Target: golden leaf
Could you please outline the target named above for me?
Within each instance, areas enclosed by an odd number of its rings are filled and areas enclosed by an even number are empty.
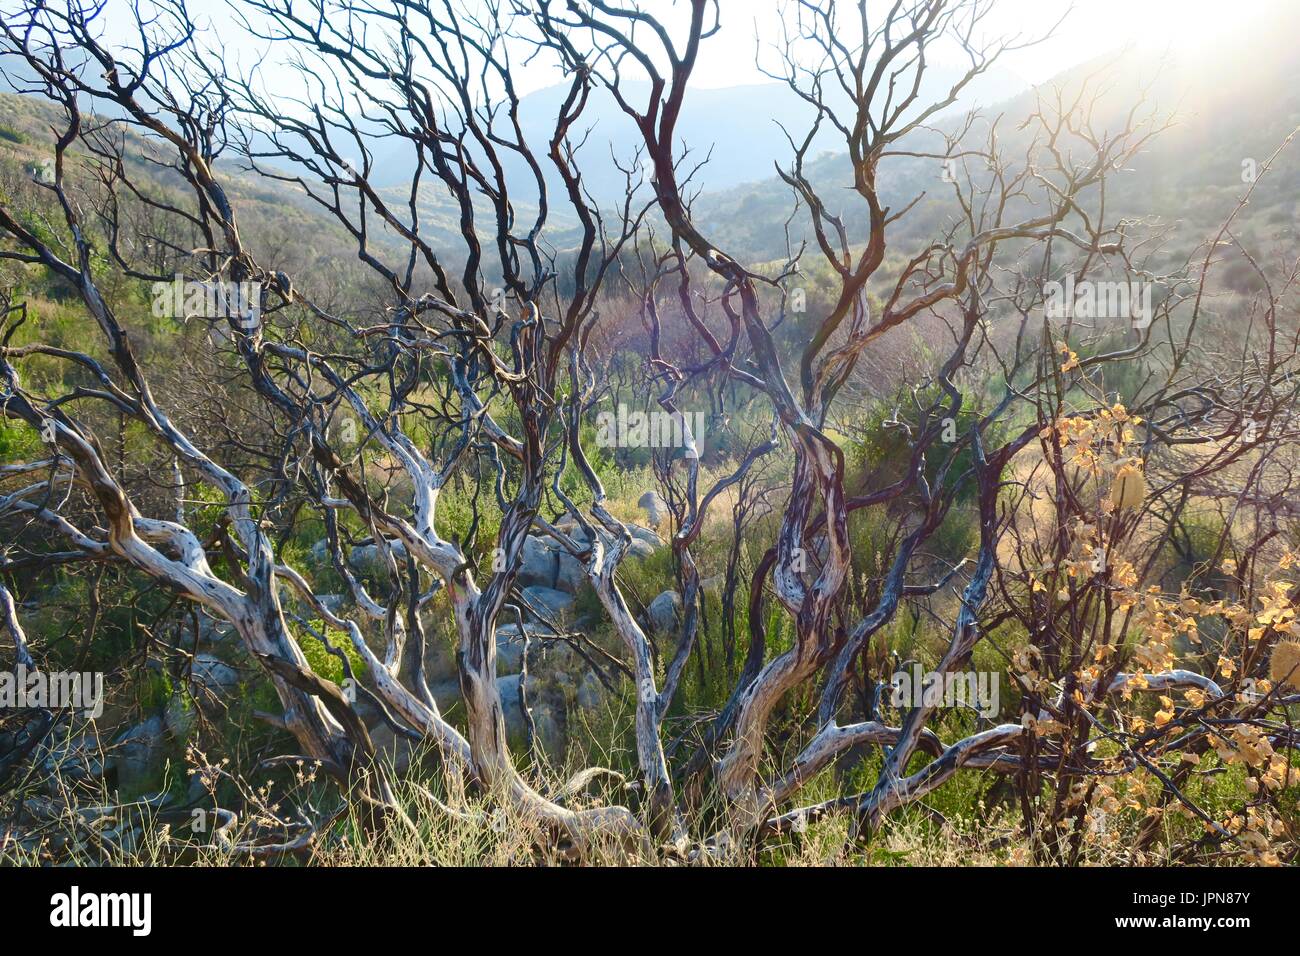
[[[1300,641],[1288,640],[1277,643],[1273,650],[1270,663],[1270,680],[1275,684],[1283,683],[1292,689],[1300,691]]]
[[[1141,469],[1134,463],[1128,462],[1120,466],[1115,474],[1110,493],[1110,499],[1115,509],[1134,508],[1140,506],[1145,499],[1146,489],[1146,481]]]

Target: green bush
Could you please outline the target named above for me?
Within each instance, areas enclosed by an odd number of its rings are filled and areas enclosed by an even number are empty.
[[[0,421],[0,463],[10,463],[20,461],[31,457],[39,451],[40,441],[36,432],[22,424]]]
[[[330,653],[319,639],[304,630],[295,635],[313,672],[319,676],[337,684],[344,680],[343,662],[334,654]],[[359,680],[369,671],[361,657],[346,639],[331,639],[331,644],[337,649],[342,651],[348,659],[354,677]],[[320,633],[324,633],[323,621],[310,621],[311,627]]]

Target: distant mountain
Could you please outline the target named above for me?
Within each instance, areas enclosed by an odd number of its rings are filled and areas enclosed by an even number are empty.
[[[705,192],[725,190],[773,176],[773,163],[786,161],[792,152],[782,126],[798,136],[811,124],[813,109],[784,84],[774,82],[721,88],[693,88],[688,92],[678,124],[678,140],[690,149],[687,169],[708,157],[708,162],[691,181]],[[625,180],[612,161],[613,157],[628,168],[641,141],[636,127],[607,92],[596,90],[583,113],[581,129],[572,131],[574,141],[586,139],[578,156],[586,187],[600,203],[612,203],[622,196]],[[527,95],[520,102],[520,119],[527,139],[543,149],[554,129],[555,118],[570,88],[562,83]],[[962,103],[993,104],[1024,90],[1026,83],[1008,70],[991,70],[968,85]],[[375,146],[376,165],[382,185],[407,183],[415,160],[407,144],[389,140],[387,150],[381,143]],[[921,96],[942,97],[960,77],[957,69],[934,65],[927,72]],[[645,100],[649,84],[628,83],[627,88],[631,102]],[[829,131],[816,142],[826,148],[844,148]],[[517,161],[507,169],[513,178],[527,177],[527,168]],[[544,160],[551,190],[560,186]]]
[[[691,177],[691,187],[708,195],[772,179],[776,162],[787,163],[792,151],[783,128],[798,136],[808,128],[815,112],[783,83],[774,82],[721,88],[691,88],[677,127],[678,149],[687,148],[686,170],[704,163]],[[571,139],[582,142],[578,160],[585,187],[600,205],[613,205],[622,198],[626,179],[615,163],[630,168],[641,143],[639,132],[609,93],[599,88],[592,93],[579,127],[571,131]],[[569,85],[561,83],[526,95],[520,102],[520,118],[526,139],[537,152],[552,197],[548,235],[552,245],[561,250],[575,241],[577,220],[556,197],[562,195],[563,183],[544,153]],[[372,158],[371,181],[404,208],[417,157],[409,142],[396,136],[374,137],[367,144]],[[439,245],[459,246],[458,208],[445,189],[425,170],[420,203],[423,225]],[[967,86],[960,101],[946,113],[962,112],[973,104],[994,104],[1025,89],[1025,81],[1008,70],[993,68]],[[532,173],[522,159],[504,149],[501,153],[517,215],[523,220],[536,209],[538,199]],[[962,74],[958,68],[932,63],[924,75],[919,102],[942,98]],[[39,89],[40,84],[20,59],[9,55],[0,62],[0,92],[15,88]],[[113,119],[124,114],[111,101],[85,102],[84,109]],[[813,148],[843,152],[843,141],[833,130],[823,131]],[[633,102],[647,97],[649,84],[627,83],[626,90]],[[253,148],[264,151],[271,146],[263,133],[252,131]],[[293,136],[284,136],[283,145],[305,152],[309,147]],[[264,160],[267,165],[289,168],[289,162]],[[832,101],[842,115],[848,103]],[[379,128],[358,119],[360,129]],[[846,99],[838,87],[828,95]]]
[[[1000,148],[1011,158],[1023,157],[1030,131],[1019,128],[1042,102],[1050,108],[1058,88],[1067,103],[1086,80],[1100,93],[1091,115],[1097,132],[1119,132],[1136,106],[1135,117],[1173,125],[1153,138],[1131,163],[1108,180],[1107,209],[1113,214],[1174,230],[1165,261],[1171,264],[1228,217],[1246,191],[1249,179],[1300,125],[1300,20],[1300,3],[1273,22],[1266,35],[1227,30],[1207,49],[1165,56],[1157,46],[1113,54],[1079,65],[982,113],[988,121],[999,116]],[[693,209],[704,230],[724,251],[753,260],[774,260],[786,254],[785,222],[793,208],[790,191],[778,178],[770,178],[701,196]],[[1293,258],[1300,221],[1300,138],[1283,149],[1269,174],[1261,178],[1234,231],[1255,253],[1289,250]],[[925,194],[894,232],[894,243],[933,238],[954,212],[950,187],[941,181],[942,165],[931,159],[892,156],[882,162],[879,178],[883,201],[895,210]],[[851,242],[865,242],[866,208],[852,191],[852,169],[841,151],[824,153],[809,163],[807,172],[832,211],[841,213]],[[925,151],[942,148],[939,136],[918,130],[907,149]],[[791,225],[795,245],[806,236],[807,220],[798,216]],[[959,119],[950,117],[933,125],[956,130]],[[1088,151],[1079,142],[1075,156]]]
[[[1176,58],[1141,48],[1076,66],[1032,90],[1008,72],[991,71],[971,85],[960,100],[932,125],[956,129],[965,110],[982,103],[985,120],[1000,116],[1000,145],[1011,157],[1022,153],[1027,131],[1019,129],[1042,95],[1049,100],[1057,87],[1070,93],[1089,76],[1105,89],[1092,115],[1098,130],[1118,131],[1136,102],[1142,104],[1140,114],[1174,118],[1174,126],[1157,137],[1108,185],[1107,208],[1126,217],[1172,225],[1179,230],[1167,253],[1171,261],[1207,235],[1236,205],[1251,169],[1259,167],[1300,123],[1300,6],[1271,20],[1269,32],[1226,29],[1208,48]],[[811,113],[807,105],[780,83],[690,90],[678,128],[679,140],[690,148],[687,165],[710,158],[692,181],[701,192],[694,209],[704,232],[723,250],[751,262],[784,257],[792,202],[788,188],[773,174],[773,162],[788,162],[791,150],[780,126],[795,132],[807,128]],[[953,213],[951,191],[936,160],[892,156],[881,165],[880,183],[885,203],[895,210],[922,197],[894,231],[891,248],[898,251],[939,234]],[[595,93],[575,140],[587,136],[578,156],[588,190],[606,206],[622,195],[623,179],[612,160],[629,165],[639,141],[635,127],[607,94]],[[1293,250],[1300,221],[1300,144],[1285,149],[1239,221],[1237,234],[1255,250]],[[842,144],[826,134],[816,143],[808,174],[832,210],[840,212],[852,243],[865,242],[866,212],[850,188],[853,176]],[[457,211],[444,188],[426,173],[420,197],[421,230],[453,263],[463,256]],[[268,218],[287,205],[294,218],[329,223],[295,186],[241,175],[233,159],[222,166],[243,194],[264,204]],[[31,98],[0,95],[0,121],[27,137],[23,155],[48,150],[49,106]],[[391,138],[372,142],[374,180],[403,209],[414,159],[406,143]],[[568,87],[554,86],[527,95],[520,105],[525,135],[542,149]],[[561,253],[575,243],[575,220],[564,202],[554,201],[559,185],[553,178],[547,241]],[[526,168],[517,161],[507,167],[516,214],[525,222],[537,202]],[[942,97],[956,78],[956,71],[932,66],[922,96]],[[913,152],[939,148],[939,135],[921,129],[907,145]],[[790,224],[793,243],[806,238],[807,221],[798,217]],[[11,60],[2,65],[16,77],[22,73]]]

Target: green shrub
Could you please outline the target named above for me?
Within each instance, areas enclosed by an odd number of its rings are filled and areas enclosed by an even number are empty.
[[[314,673],[337,684],[344,680],[343,662],[336,655],[329,652],[321,641],[304,629],[295,635],[307,661]],[[368,672],[365,663],[349,641],[341,639],[331,639],[331,644],[346,655],[354,677],[360,679]],[[323,621],[310,621],[311,627],[320,633],[324,633]]]
[[[0,463],[10,463],[20,461],[31,457],[38,453],[41,441],[35,431],[22,424],[0,421]]]

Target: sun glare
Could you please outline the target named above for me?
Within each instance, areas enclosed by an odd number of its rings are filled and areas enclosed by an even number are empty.
[[[1194,54],[1213,45],[1226,32],[1234,32],[1248,20],[1258,16],[1260,9],[1276,5],[1267,1],[1250,7],[1227,4],[1220,0],[1149,0],[1144,3],[1115,3],[1119,22],[1128,21],[1131,38],[1139,46],[1180,56]]]

